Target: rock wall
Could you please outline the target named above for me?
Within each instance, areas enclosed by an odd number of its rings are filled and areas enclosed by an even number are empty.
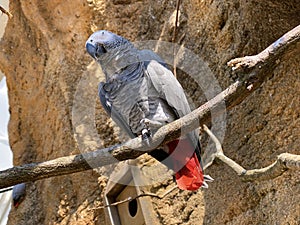
[[[1,41],[0,68],[7,76],[11,116],[9,127],[11,149],[14,153],[14,165],[44,161],[63,156],[80,153],[73,134],[72,117],[73,102],[77,87],[82,77],[90,74],[92,61],[85,51],[84,45],[88,36],[96,29],[107,29],[124,36],[133,41],[140,40],[158,40],[171,41],[173,29],[172,17],[176,7],[176,1],[96,0],[76,0],[30,1],[20,0],[10,2],[10,11],[15,15],[8,23],[4,37]],[[222,1],[207,1],[194,0],[181,3],[178,32],[176,41],[192,51],[206,61],[223,88],[233,82],[226,64],[231,58],[258,53],[286,32],[300,23],[300,7],[297,0],[277,1],[238,0]],[[208,189],[195,192],[187,192],[176,190],[162,200],[153,199],[154,208],[160,224],[299,224],[299,198],[300,194],[299,171],[290,171],[271,181],[243,183],[227,166],[215,163],[206,172],[216,179]],[[287,53],[277,66],[272,77],[258,90],[241,104],[228,112],[226,134],[223,144],[226,154],[247,168],[258,168],[271,164],[281,152],[299,153],[300,131],[299,121],[300,97],[300,48],[298,44]],[[93,170],[34,182],[28,184],[26,199],[18,209],[12,209],[8,224],[107,224],[103,210],[94,208],[102,205],[102,198],[107,178]],[[97,104],[96,125],[105,147],[124,140],[117,135],[118,131]],[[180,71],[177,77],[198,106],[205,101],[203,94]],[[174,184],[171,177],[162,183],[149,188],[153,192],[162,193]],[[141,157],[140,161],[147,161],[149,157]]]

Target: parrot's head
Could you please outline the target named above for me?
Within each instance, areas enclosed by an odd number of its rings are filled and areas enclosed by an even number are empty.
[[[123,75],[128,75],[124,69],[128,66],[135,65],[140,62],[138,55],[138,51],[130,41],[123,37],[106,30],[101,30],[94,33],[90,36],[86,42],[86,47],[87,51],[101,66],[102,70],[105,74],[107,80],[111,79],[115,74],[119,74],[123,71]]]
[[[102,58],[106,55],[110,54],[114,54],[119,49],[124,46],[131,45],[131,43],[126,39],[109,31],[104,30],[100,30],[92,34],[88,39],[86,43],[86,47],[87,51],[93,58],[97,60]]]

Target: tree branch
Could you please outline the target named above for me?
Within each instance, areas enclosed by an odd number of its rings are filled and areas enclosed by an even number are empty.
[[[1,6],[0,7],[0,11],[5,14],[11,19],[13,16],[12,14]]]
[[[239,58],[236,58],[228,62],[227,64],[234,70],[245,68],[251,68],[256,67],[256,69],[260,70],[268,64],[270,64],[270,61],[275,62],[278,58],[278,56],[283,54],[286,50],[288,48],[299,41],[300,35],[300,24],[296,27],[288,32],[268,47],[260,53],[256,55],[252,56],[247,56]]]
[[[208,127],[204,124],[203,126],[203,130],[208,134],[215,144],[217,149],[216,153],[212,155],[212,159],[208,164],[204,165],[204,170],[208,168],[213,162],[216,157],[229,166],[239,175],[246,173],[246,170],[234,161],[226,156],[224,155],[221,143],[219,141],[216,136],[212,133]]]
[[[280,154],[275,162],[269,166],[264,168],[247,170],[231,159],[227,157],[224,153],[220,142],[219,141],[206,125],[203,125],[203,129],[211,138],[216,145],[217,151],[213,156],[213,160],[209,164],[205,165],[205,168],[208,168],[212,163],[214,159],[218,159],[227,165],[237,173],[241,177],[243,181],[259,181],[268,180],[272,179],[281,175],[286,171],[290,169],[300,169],[300,155],[285,153]]]
[[[0,172],[0,188],[8,187],[19,183],[31,181],[88,170],[94,168],[114,163],[116,159],[120,161],[135,158],[139,156],[171,141],[197,128],[199,124],[203,124],[211,118],[210,111],[217,108],[225,102],[228,110],[238,104],[258,88],[267,78],[271,76],[273,70],[276,64],[276,60],[280,59],[286,50],[300,39],[300,26],[298,26],[279,39],[265,50],[257,55],[232,60],[227,64],[234,68],[241,75],[239,80],[234,83],[222,92],[212,99],[189,114],[173,122],[162,127],[153,135],[152,140],[149,146],[142,142],[140,137],[128,141],[122,144],[77,155],[64,157],[40,163],[33,163],[14,167]]]

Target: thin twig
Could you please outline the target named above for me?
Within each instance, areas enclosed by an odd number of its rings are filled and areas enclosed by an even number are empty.
[[[241,177],[243,181],[259,181],[268,180],[272,179],[281,175],[286,171],[290,169],[300,169],[300,155],[296,155],[288,153],[283,153],[279,155],[277,160],[271,165],[264,168],[247,170],[231,159],[224,154],[221,143],[219,141],[206,125],[203,125],[203,129],[211,138],[216,145],[217,151],[213,156],[213,160],[217,158],[218,159],[227,165],[237,173]],[[209,167],[212,163],[205,167],[205,168]]]
[[[172,42],[175,43],[177,34],[177,30],[178,26],[177,23],[178,25],[179,15],[179,10],[180,8],[181,0],[177,0],[176,5],[176,13],[175,22],[173,35]]]
[[[186,35],[186,33],[183,33],[179,39],[178,38],[178,43],[181,44],[184,39]]]
[[[177,0],[176,5],[176,13],[174,29],[172,41],[174,43],[176,42],[177,32],[179,16],[179,11],[181,0]],[[174,72],[173,70],[173,72],[175,77],[177,78],[176,61],[176,50],[174,47],[173,52],[174,60],[173,67]]]
[[[178,188],[177,186],[174,186],[161,195],[159,195],[152,193],[146,192],[148,193],[142,193],[134,197],[129,197],[123,200],[118,201],[110,204],[94,208],[89,209],[89,210],[93,210],[102,209],[109,207],[114,206],[128,202],[129,202],[136,199],[143,197],[152,197],[160,199],[162,199],[164,198],[174,190]]]
[[[11,19],[13,16],[12,14],[1,6],[0,7],[0,11],[5,14]]]

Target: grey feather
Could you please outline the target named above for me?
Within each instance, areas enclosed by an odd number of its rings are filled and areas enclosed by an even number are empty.
[[[108,98],[105,97],[106,93],[103,87],[104,83],[102,82],[101,82],[98,87],[98,93],[100,100],[101,104],[107,113],[120,128],[124,131],[125,131],[128,136],[132,138],[135,138],[136,136],[131,130],[129,126],[126,122],[121,114],[112,108],[112,105]]]

